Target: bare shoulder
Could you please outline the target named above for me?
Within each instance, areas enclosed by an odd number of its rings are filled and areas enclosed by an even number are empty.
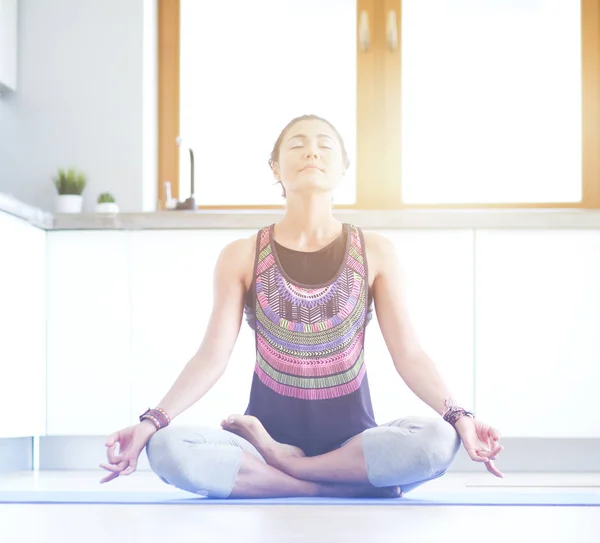
[[[252,235],[247,237],[237,239],[224,246],[220,253],[217,265],[217,273],[235,274],[244,284],[248,288],[252,280],[255,256],[257,237],[257,232]]]
[[[377,232],[371,231],[363,231],[366,252],[369,270],[373,280],[383,273],[392,266],[395,267],[397,263],[397,252],[394,243],[387,237]]]
[[[392,241],[387,237],[377,232],[373,231],[367,231],[363,230],[363,235],[365,240],[365,244],[367,249],[372,249],[376,252],[380,252],[384,253],[387,251],[395,251],[395,247]]]
[[[221,251],[221,257],[229,260],[232,262],[242,260],[250,255],[251,252],[254,255],[257,237],[256,233],[248,237],[239,238],[226,244]]]

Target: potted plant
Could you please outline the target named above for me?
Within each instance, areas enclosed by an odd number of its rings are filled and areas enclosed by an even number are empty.
[[[82,194],[87,184],[87,178],[85,174],[72,168],[67,170],[60,168],[57,175],[54,179],[54,183],[58,192],[58,196],[56,202],[56,213],[79,213],[82,209],[83,199]]]
[[[115,199],[112,194],[107,192],[99,195],[97,201],[96,208],[96,212],[105,213],[118,213],[119,211],[118,205],[116,203]]]

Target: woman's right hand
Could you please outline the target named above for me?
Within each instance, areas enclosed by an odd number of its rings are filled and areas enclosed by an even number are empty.
[[[139,456],[146,445],[157,430],[150,421],[143,421],[143,422],[116,432],[109,437],[105,444],[108,448],[107,453],[109,464],[100,464],[100,467],[112,473],[100,480],[101,484],[111,481],[117,477],[129,475],[134,472],[137,466],[137,461]],[[119,443],[119,454],[115,455],[115,448],[117,443]]]

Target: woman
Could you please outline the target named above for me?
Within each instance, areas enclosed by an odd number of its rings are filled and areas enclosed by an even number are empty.
[[[395,497],[445,473],[463,443],[472,461],[484,462],[490,473],[503,477],[493,463],[501,449],[498,432],[455,404],[434,365],[419,344],[407,313],[402,292],[403,280],[392,243],[380,235],[337,221],[332,215],[332,195],[349,166],[343,139],[327,120],[311,115],[293,119],[278,137],[269,162],[276,180],[282,185],[287,208],[281,222],[266,227],[250,238],[237,240],[223,249],[215,267],[215,292],[212,312],[202,344],[157,408],[140,415],[140,423],[111,435],[106,443],[109,463],[100,466],[111,472],[101,482],[134,472],[140,452],[145,446],[151,468],[165,482],[185,490],[211,497],[251,498],[297,496],[366,496]],[[222,429],[174,427],[169,422],[202,397],[223,374],[238,334],[244,311],[256,335],[256,362],[248,407],[244,415],[233,415],[222,421]],[[414,392],[440,415],[435,417],[405,417],[381,426],[374,421],[363,351],[365,329],[371,317],[373,304],[396,370]],[[113,449],[120,443],[119,456]]]

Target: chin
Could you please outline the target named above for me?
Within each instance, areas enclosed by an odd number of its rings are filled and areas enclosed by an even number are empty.
[[[297,179],[286,187],[286,191],[304,195],[319,193],[326,193],[333,192],[336,188],[338,184],[336,183],[332,183],[330,179],[324,178],[321,172],[316,172],[312,175],[303,175],[301,179]]]
[[[302,187],[297,187],[291,191],[288,190],[288,192],[294,192],[298,195],[305,196],[315,196],[321,194],[333,194],[335,187],[326,186],[314,184],[315,185],[306,185]]]

